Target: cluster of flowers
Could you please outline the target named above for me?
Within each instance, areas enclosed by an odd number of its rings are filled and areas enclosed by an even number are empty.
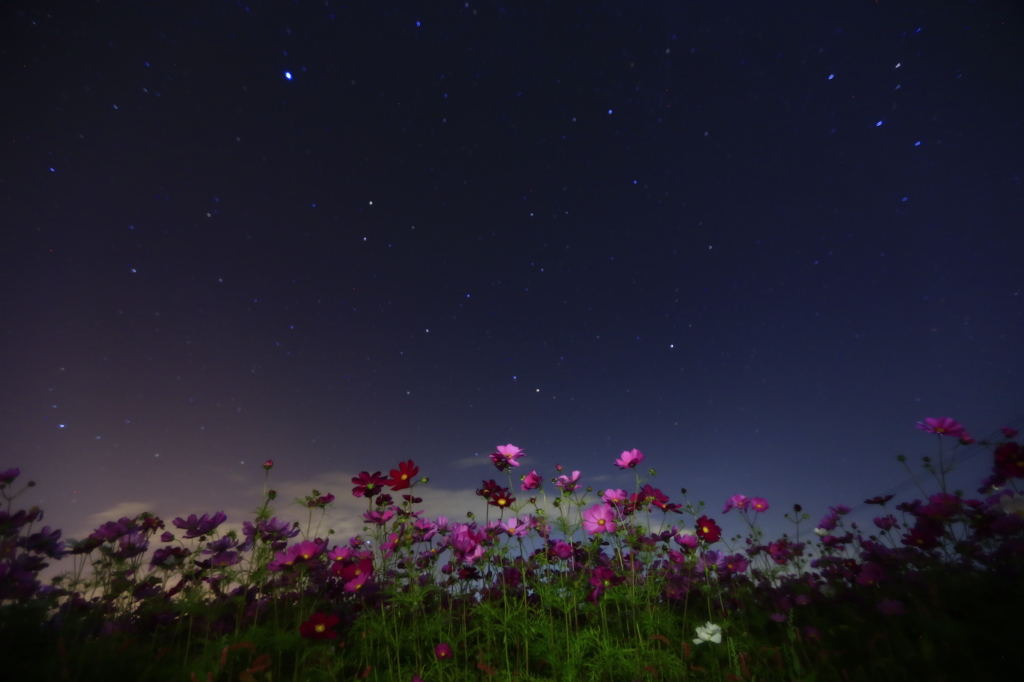
[[[995,445],[993,472],[980,491],[990,496],[981,501],[943,492],[894,507],[900,518],[886,510],[892,495],[864,500],[884,510],[873,522],[880,535],[865,537],[844,522],[850,507],[833,505],[813,530],[823,551],[808,565],[816,570],[775,580],[769,567],[803,567],[805,544],[786,537],[761,545],[758,533],[748,538],[745,553],[711,549],[723,536],[715,518],[672,502],[659,488],[639,484],[633,494],[617,488],[599,491],[599,502],[587,508],[579,470],[550,479],[560,494],[553,505],[573,503],[581,509],[582,527],[591,544],[555,536],[543,516],[504,514],[515,509],[512,489],[485,479],[475,493],[502,514],[486,524],[453,522],[443,516],[429,520],[413,507],[423,500],[411,493],[420,469],[409,459],[385,475],[364,471],[352,478],[352,496],[368,500],[363,520],[380,531],[379,555],[357,535],[339,548],[318,537],[290,543],[300,532],[298,527],[273,517],[243,523],[241,541],[232,533],[214,537],[227,516],[222,512],[172,519],[183,540],[198,540],[198,545],[182,543],[151,513],[104,523],[82,542],[60,542],[60,531],[46,527],[32,534],[30,525],[43,517],[39,509],[0,514],[0,599],[23,599],[57,592],[35,579],[47,559],[96,551],[111,562],[141,561],[156,534],[165,546],[152,551],[148,570],[187,571],[214,583],[258,546],[271,549],[266,569],[278,585],[295,589],[303,578],[329,599],[380,599],[381,564],[399,552],[408,574],[429,581],[429,569],[447,551],[452,559],[439,569],[449,584],[497,576],[492,586],[481,591],[482,598],[510,590],[525,594],[528,579],[542,570],[589,581],[591,601],[596,603],[607,591],[632,580],[642,580],[644,571],[661,570],[666,601],[682,601],[692,588],[715,580],[724,585],[754,585],[776,621],[785,621],[790,610],[825,599],[827,591],[846,586],[870,589],[900,579],[907,566],[937,557],[937,549],[950,547],[964,560],[988,567],[1024,557],[1024,522],[1019,498],[1004,486],[1013,479],[1024,478],[1024,451],[1014,440],[1018,432],[1005,427],[1003,441]],[[544,543],[532,555],[504,563],[488,553],[504,538],[524,538],[535,533]],[[666,514],[693,513],[693,531],[676,526],[658,533],[649,532],[636,516],[656,509]],[[736,494],[725,502],[721,514],[739,513],[753,529],[757,516],[771,509],[767,499]],[[318,612],[300,625],[300,634],[309,639],[336,639],[339,615]],[[960,424],[949,418],[927,419],[917,427],[965,445],[975,442]],[[526,454],[510,443],[499,447],[489,458],[499,472],[510,472]],[[173,597],[186,580],[164,593],[156,580],[136,580],[133,597]],[[722,642],[722,630],[710,621],[697,629],[694,644]],[[613,464],[621,470],[636,469],[645,459],[637,449],[622,452]],[[604,535],[618,535],[625,541],[615,562],[600,549]],[[334,495],[315,492],[304,500],[309,509],[324,509],[334,501]],[[523,493],[542,489],[543,480],[535,469],[520,479]],[[884,614],[900,614],[904,607],[897,599],[879,598],[875,607]],[[7,489],[20,473],[19,469],[0,472],[0,490],[9,501]],[[662,548],[661,559],[645,565],[644,551]],[[452,656],[450,647],[442,642],[434,652],[439,660]],[[970,540],[951,531],[956,523],[973,531]],[[397,505],[391,493],[402,492],[403,503]]]

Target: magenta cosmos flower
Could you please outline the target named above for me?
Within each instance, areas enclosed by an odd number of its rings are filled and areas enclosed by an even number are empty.
[[[928,432],[958,438],[964,434],[964,427],[958,422],[948,417],[940,418],[926,418],[924,422],[917,422],[917,428]]]
[[[622,469],[630,468],[634,468],[642,462],[644,458],[642,452],[637,449],[633,449],[629,451],[623,451],[619,459],[615,460],[614,464]]]
[[[353,495],[357,497],[364,497],[373,498],[382,492],[381,487],[387,483],[388,479],[381,475],[381,472],[377,471],[372,475],[363,470],[358,477],[353,477],[351,482],[357,485],[353,489]]]
[[[750,506],[755,512],[760,513],[766,512],[769,508],[768,502],[763,498],[755,497],[750,500]]]
[[[448,659],[452,657],[452,651],[450,645],[446,643],[439,643],[435,648],[435,655],[438,660]]]
[[[527,491],[541,488],[542,480],[535,470],[530,473],[523,477],[521,488],[523,491]]]
[[[616,532],[615,511],[609,504],[602,504],[600,505],[595,505],[583,513],[583,524],[585,531],[591,534],[612,532]]]

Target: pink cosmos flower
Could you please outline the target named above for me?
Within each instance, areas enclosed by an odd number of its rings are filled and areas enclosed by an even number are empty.
[[[750,501],[750,505],[756,513],[761,513],[765,512],[769,509],[769,505],[767,501],[763,498],[752,498]]]
[[[602,504],[600,505],[595,505],[583,513],[583,524],[585,531],[591,534],[611,532],[615,532],[617,527],[615,521],[615,511],[609,504]]]
[[[497,447],[497,452],[491,454],[489,457],[499,471],[504,471],[511,466],[520,466],[516,460],[526,455],[519,448],[511,444]]]
[[[723,513],[726,513],[732,509],[736,509],[743,510],[747,508],[749,501],[747,497],[743,495],[738,494],[729,498],[723,509]]]
[[[629,451],[623,451],[619,459],[615,460],[614,464],[621,469],[634,468],[643,461],[644,457],[642,453],[637,449],[633,449]]]
[[[628,502],[629,496],[624,490],[618,489],[609,489],[604,491],[602,498],[607,504],[618,506],[621,506]]]
[[[452,657],[452,651],[450,645],[446,643],[439,643],[435,648],[435,655],[438,660],[441,660]]]
[[[503,524],[499,523],[500,528],[511,537],[524,537],[530,532],[530,524],[527,522],[529,517],[524,516],[522,520],[512,517]]]
[[[579,487],[577,483],[580,477],[581,472],[577,470],[572,472],[572,477],[564,475],[558,477],[555,485],[566,493],[570,493]]]
[[[964,427],[958,422],[948,417],[940,418],[926,418],[924,422],[917,422],[917,428],[928,432],[958,438],[964,433]]]
[[[542,483],[542,479],[534,469],[533,471],[522,478],[523,482],[520,488],[524,491],[534,490],[540,488]]]

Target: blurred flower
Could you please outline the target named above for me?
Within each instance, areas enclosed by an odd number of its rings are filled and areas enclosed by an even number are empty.
[[[117,539],[119,549],[115,553],[119,558],[128,559],[143,553],[148,549],[149,543],[146,535],[138,531],[134,531]]]
[[[608,504],[616,506],[621,506],[628,502],[628,495],[624,490],[618,489],[607,489],[602,495],[602,499]]]
[[[338,616],[332,614],[328,616],[321,612],[317,612],[312,615],[309,620],[300,625],[300,633],[302,637],[315,640],[329,639],[333,639],[337,637],[337,632],[331,629],[338,624],[339,620]]]
[[[769,509],[769,505],[767,501],[763,498],[755,497],[750,500],[750,505],[756,513],[761,513],[765,512]]]
[[[0,472],[0,484],[4,485],[12,483],[20,474],[20,468],[11,468],[4,471]]]
[[[542,483],[542,479],[535,470],[523,477],[523,482],[520,488],[524,491],[534,490],[540,488]]]
[[[579,487],[578,482],[581,472],[579,471],[572,471],[572,477],[565,475],[559,476],[555,484],[559,488],[565,493],[570,493]]]
[[[884,517],[875,517],[873,520],[874,524],[880,529],[884,531],[899,527],[896,518],[891,514]]]
[[[721,537],[721,529],[713,520],[709,519],[705,516],[701,516],[697,521],[696,526],[696,534],[703,540],[708,543],[713,543],[718,541]]]
[[[721,628],[709,621],[702,626],[697,626],[697,638],[693,639],[694,645],[699,645],[705,642],[721,643],[722,639]]]
[[[274,464],[273,460],[272,459],[268,459],[262,465],[264,469],[268,471],[273,468]]]
[[[673,537],[674,541],[682,547],[688,550],[693,550],[697,548],[699,543],[697,535],[688,531],[684,531],[677,534]]]
[[[940,418],[926,418],[924,422],[917,422],[917,428],[925,431],[931,433],[953,437],[960,437],[964,432],[964,427],[958,422],[948,417]]]
[[[614,464],[621,469],[634,468],[641,463],[644,459],[642,452],[636,449],[633,449],[629,451],[623,451],[619,459],[615,460]]]
[[[590,580],[591,585],[595,588],[591,593],[590,600],[596,603],[598,598],[603,593],[606,588],[619,585],[625,581],[625,577],[616,575],[613,569],[606,567],[597,567],[592,570]]]
[[[1018,431],[1010,427],[1002,427],[1001,431],[1002,435],[1006,438],[1013,438],[1018,435]],[[2,480],[2,474],[0,474],[0,480]]]
[[[214,530],[227,518],[224,512],[222,511],[214,514],[212,517],[205,513],[202,517],[197,518],[195,514],[191,514],[186,520],[179,517],[173,520],[173,524],[177,527],[186,531],[184,538],[188,539],[210,534]]]
[[[723,513],[726,513],[732,509],[744,510],[748,505],[749,501],[747,497],[743,495],[738,494],[729,498],[723,509]]]
[[[602,533],[615,532],[617,527],[615,521],[615,511],[610,505],[606,504],[595,505],[583,512],[583,526],[586,532],[591,534]]]
[[[411,459],[399,464],[399,469],[394,469],[390,471],[391,478],[385,483],[395,491],[410,488],[410,479],[419,474],[419,469]]]
[[[446,643],[439,643],[435,648],[435,655],[438,660],[442,660],[444,659],[451,658],[453,654],[450,645]]]
[[[883,615],[903,615],[906,613],[903,603],[897,600],[883,599],[877,603],[876,607]]]

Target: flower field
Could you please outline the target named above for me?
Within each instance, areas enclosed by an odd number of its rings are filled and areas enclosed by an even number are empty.
[[[684,489],[674,498],[645,480],[640,450],[626,451],[608,464],[636,474],[634,490],[591,490],[580,471],[518,474],[526,453],[509,443],[489,456],[497,474],[477,488],[484,519],[425,518],[419,495],[428,482],[411,459],[387,474],[364,472],[353,478],[351,494],[366,501],[363,534],[336,543],[313,528],[336,498],[315,490],[301,501],[306,525],[277,517],[268,459],[264,498],[240,532],[217,532],[226,519],[223,511],[164,520],[148,513],[106,522],[82,541],[61,540],[61,531],[41,525],[42,509],[17,510],[19,469],[0,470],[0,648],[6,680],[206,681],[373,680],[378,682],[720,680],[949,680],[1012,676],[1020,667],[1015,626],[1024,603],[1024,502],[1015,482],[1024,477],[1024,452],[1010,427],[996,441],[980,443],[992,452],[992,473],[974,495],[947,489],[946,480],[961,449],[975,440],[950,418],[929,418],[917,425],[937,442],[938,456],[924,457],[920,499],[895,503],[892,495],[864,500],[878,510],[871,529],[847,522],[848,507],[833,506],[815,523],[797,504],[785,513],[793,531],[773,540],[764,538],[757,519],[776,511],[767,498],[734,495],[718,510],[691,503]],[[738,544],[724,541],[719,523],[724,515],[740,515],[750,532]],[[46,585],[37,576],[53,559],[68,562],[70,569]]]

